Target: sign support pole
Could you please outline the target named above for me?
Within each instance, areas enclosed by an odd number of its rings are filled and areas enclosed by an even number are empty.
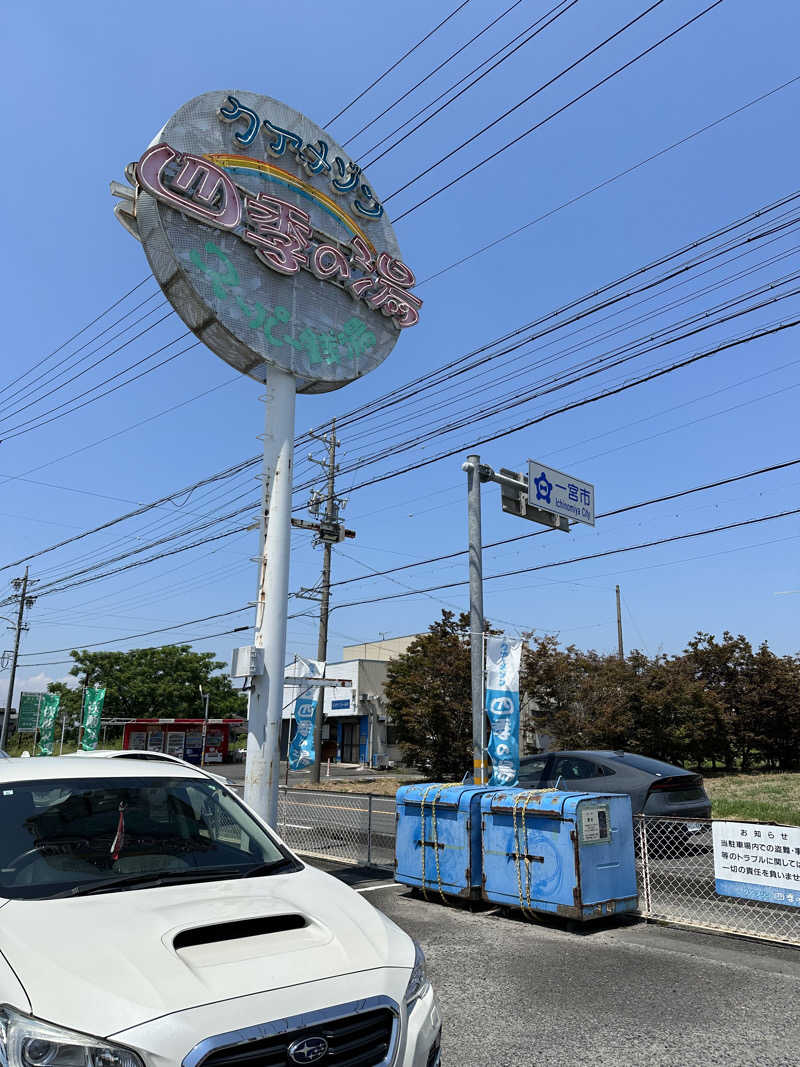
[[[281,724],[282,720],[291,529],[291,506],[296,388],[294,376],[269,367],[266,384],[262,507],[260,522],[259,581],[256,607],[255,646],[264,650],[264,672],[253,677],[249,694],[247,751],[245,773],[244,800],[273,828],[277,828]]]
[[[483,612],[480,459],[478,455],[470,455],[461,468],[467,473],[468,491],[468,524],[471,676],[473,750],[473,780],[476,785],[484,784],[486,779],[484,743],[485,730],[484,723],[483,664],[484,654],[484,619]]]

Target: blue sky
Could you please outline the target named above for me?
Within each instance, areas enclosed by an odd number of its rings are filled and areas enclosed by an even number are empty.
[[[67,340],[149,274],[141,248],[115,221],[108,186],[182,103],[205,90],[241,88],[281,98],[322,125],[452,10],[448,3],[380,5],[338,3],[157,5],[145,0],[134,10],[97,3],[8,5],[3,10],[6,165],[3,269],[5,382],[62,348],[27,379],[37,403],[17,414],[0,392],[2,563],[8,563],[256,454],[262,416],[258,386],[203,349],[194,349],[122,389],[17,437],[7,431],[144,358],[184,330],[174,314],[161,322],[152,280],[75,341]],[[800,82],[795,83],[418,288],[425,301],[420,324],[403,335],[389,359],[367,378],[333,394],[298,398],[297,432],[353,409],[798,188],[795,128]],[[800,14],[795,4],[726,0],[696,23],[395,226],[404,258],[422,280],[800,74],[796,53]],[[599,512],[798,457],[796,415],[800,373],[796,330],[788,329],[480,447],[482,460],[519,471],[532,456],[596,484]],[[486,615],[512,631],[556,632],[564,642],[610,651],[616,644],[614,585],[622,585],[626,646],[677,653],[696,630],[740,632],[783,653],[796,651],[799,596],[775,594],[800,588],[797,563],[798,515],[746,528],[486,583]],[[670,0],[428,175],[434,162],[645,9],[643,0],[578,1],[538,37],[366,172],[382,199],[419,173],[423,178],[388,202],[393,218],[558,108],[707,6],[698,0]],[[256,533],[247,532],[105,579],[40,598],[31,612],[17,681],[26,688],[63,675],[65,655],[52,652],[175,625],[160,636],[107,645],[118,649],[174,639],[217,651],[223,660],[248,634],[194,639],[252,621],[249,612],[187,627],[185,621],[239,608],[254,596]],[[464,548],[466,532],[464,458],[476,436],[513,428],[547,406],[536,400],[341,477],[348,522],[359,534],[334,554],[334,581]],[[673,502],[485,551],[485,573],[524,568],[794,508],[800,466]],[[727,273],[706,274],[574,335],[562,330],[542,353],[572,363],[797,270],[792,229],[778,240],[735,261],[727,288],[698,294]],[[247,502],[258,485],[251,471],[30,562],[41,584]],[[458,409],[469,413],[498,391],[525,393],[539,356],[525,350],[515,364],[450,383],[444,391],[342,432],[341,466],[374,452],[391,433],[406,438]],[[512,3],[474,0],[330,127],[343,143]],[[329,659],[345,644],[423,630],[443,607],[466,608],[466,586],[332,611]],[[522,0],[492,29],[347,147],[358,156],[554,5]],[[113,319],[153,295],[137,313],[148,331],[70,387],[54,368]],[[348,585],[335,592],[334,605],[467,578],[464,557]],[[792,296],[747,318],[641,358],[627,374],[699,351],[719,339],[794,315],[800,305]],[[533,532],[529,524],[501,513],[498,487],[484,489],[484,541]],[[310,601],[292,600],[288,652],[314,654],[317,622]],[[322,554],[298,533],[293,547],[291,590],[316,582]],[[355,483],[463,443],[459,455],[348,494]],[[591,347],[589,335],[620,326],[611,341]],[[298,462],[298,483],[314,469]],[[22,571],[0,571],[1,583]]]

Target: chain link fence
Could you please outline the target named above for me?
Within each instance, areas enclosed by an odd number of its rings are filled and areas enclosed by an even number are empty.
[[[281,787],[279,801],[279,833],[288,846],[295,851],[306,855],[350,864],[392,868],[394,863],[395,821],[394,798],[369,794],[341,793]]]
[[[720,895],[716,888],[712,835],[712,820],[693,820],[639,815],[634,818],[637,873],[639,888],[639,912],[644,917],[723,932],[751,936],[800,946],[800,908],[791,905]]]
[[[800,945],[800,907],[722,895],[716,891],[711,820],[692,820],[640,815],[634,817],[634,835],[639,896],[639,913],[643,918]],[[304,855],[349,864],[393,869],[395,838],[395,805],[393,797],[281,787],[279,807],[279,832],[291,849]]]

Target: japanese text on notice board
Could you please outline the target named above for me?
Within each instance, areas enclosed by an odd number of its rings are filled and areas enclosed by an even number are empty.
[[[713,821],[712,828],[716,889],[719,894],[800,907],[800,827],[718,821]]]

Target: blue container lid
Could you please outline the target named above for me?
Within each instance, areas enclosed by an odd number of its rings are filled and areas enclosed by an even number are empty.
[[[430,807],[435,803],[437,808],[442,806],[456,808],[468,805],[474,797],[483,795],[494,791],[494,787],[468,785],[459,783],[429,783],[422,782],[400,787],[397,792],[396,799],[398,807],[403,804],[425,805],[426,809]]]
[[[629,799],[628,794],[598,793],[581,791],[545,790],[512,788],[492,791],[491,795],[484,796],[481,802],[481,811],[513,814],[515,807],[518,814],[524,810],[526,814],[548,814],[562,817],[566,812],[573,813],[581,801],[601,801],[616,797],[623,796]]]

